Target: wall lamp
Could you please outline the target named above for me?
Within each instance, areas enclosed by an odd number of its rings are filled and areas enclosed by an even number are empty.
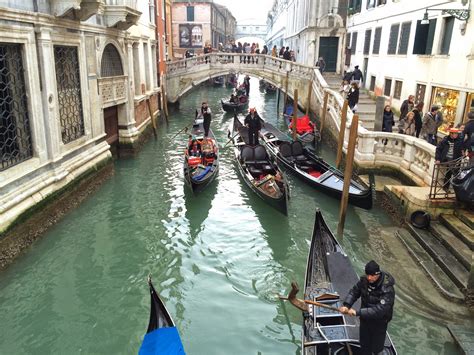
[[[428,11],[441,11],[443,15],[444,14],[448,14],[454,17],[459,20],[464,21],[468,21],[470,17],[470,7],[469,5],[467,9],[425,9],[425,12],[421,21],[421,25],[422,23],[424,25],[429,24]],[[469,2],[466,0],[462,0],[462,4],[465,5]]]

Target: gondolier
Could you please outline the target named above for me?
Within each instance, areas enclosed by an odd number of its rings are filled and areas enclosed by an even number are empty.
[[[211,110],[208,106],[207,102],[203,102],[201,107],[201,111],[200,115],[203,119],[204,136],[206,137],[208,136],[211,120]]]
[[[259,143],[258,138],[259,132],[261,129],[261,119],[257,112],[255,108],[250,108],[249,113],[246,117],[244,123],[247,128],[248,128],[249,138],[249,144],[252,145],[258,145]]]
[[[380,270],[379,264],[372,260],[365,267],[365,273],[349,292],[342,305],[339,309],[341,313],[360,317],[360,336],[361,354],[368,355],[377,354],[383,350],[385,341],[388,322],[392,319],[394,300],[395,302],[394,278],[386,272]],[[351,308],[358,298],[361,298],[361,308],[356,310]]]

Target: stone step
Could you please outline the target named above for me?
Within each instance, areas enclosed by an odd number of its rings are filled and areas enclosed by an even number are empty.
[[[464,302],[464,296],[453,282],[443,271],[438,265],[413,237],[410,233],[403,229],[399,229],[396,234],[396,235],[407,249],[412,258],[421,266],[429,278],[446,298],[459,302]]]
[[[440,222],[434,221],[430,223],[430,230],[433,235],[440,240],[443,245],[459,260],[468,271],[470,270],[472,259],[472,252],[466,244],[458,238],[443,225]]]
[[[454,215],[450,214],[440,214],[439,218],[440,222],[446,226],[450,231],[466,244],[472,252],[474,249],[474,230],[464,223],[458,218]]]
[[[374,105],[364,104],[359,103],[358,106],[358,110],[356,110],[360,113],[358,114],[362,113],[367,114],[371,114],[375,115],[376,111],[376,109]]]
[[[409,224],[407,229],[423,248],[434,260],[459,289],[466,288],[469,275],[469,273],[465,268],[449,250],[434,236],[427,230],[423,229],[419,229]]]
[[[448,330],[454,339],[456,343],[460,348],[463,354],[470,355],[474,354],[474,330],[471,324],[466,324],[454,325],[452,324],[447,326]]]
[[[473,212],[466,210],[462,210],[458,209],[460,210],[455,210],[455,215],[464,223],[469,227],[474,230],[474,212]]]

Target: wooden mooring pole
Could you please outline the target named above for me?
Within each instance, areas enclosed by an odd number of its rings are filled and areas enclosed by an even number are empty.
[[[306,109],[306,116],[310,115],[309,114],[311,104],[312,88],[312,84],[313,82],[310,78],[308,85],[308,93]]]
[[[340,208],[339,221],[337,235],[342,237],[343,233],[348,202],[349,195],[349,191],[351,180],[352,175],[354,158],[358,129],[358,122],[359,120],[358,115],[354,115],[351,123],[349,139],[344,174],[344,180],[343,189]]]
[[[152,125],[154,137],[157,138],[157,128],[155,119],[152,108],[151,107],[151,101],[149,97],[148,99],[147,97],[146,102],[148,109]]]
[[[321,116],[320,129],[320,133],[322,137],[325,121],[327,112],[328,98],[329,95],[328,92],[325,92],[323,107]]]
[[[294,91],[294,98],[293,113],[292,126],[292,130],[293,140],[296,140],[297,138],[297,133],[296,129],[297,123],[298,102],[298,91],[296,88]]]
[[[289,76],[289,72],[287,71],[286,75],[285,86],[284,98],[283,111],[283,115],[285,112],[288,96],[288,86]]]
[[[344,139],[346,127],[347,116],[348,100],[344,100],[344,103],[342,109],[340,128],[338,139],[338,143],[336,161],[336,168],[340,169],[340,165],[342,160],[342,154],[344,142]]]
[[[278,119],[279,113],[280,111],[279,112],[280,108],[279,109],[280,102],[280,98],[281,92],[280,88],[278,88],[277,99],[277,121]]]

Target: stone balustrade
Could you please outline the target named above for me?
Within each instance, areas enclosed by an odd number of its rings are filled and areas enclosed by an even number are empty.
[[[127,94],[126,90],[127,86],[127,76],[116,76],[112,77],[98,78],[99,94],[102,100],[102,107],[105,108],[123,103],[125,103],[127,98]]]
[[[300,93],[299,104],[304,107],[307,105],[306,96],[301,93],[307,92],[308,80],[312,80],[312,107],[322,107],[326,92],[328,97],[326,120],[326,126],[334,137],[338,136],[344,100],[338,91],[331,90],[319,71],[311,67],[265,55],[252,55],[236,53],[213,53],[181,60],[168,63],[167,72],[168,96],[173,103],[186,91],[209,78],[234,72],[240,72],[258,77],[268,81],[283,90],[288,84],[288,94],[292,94],[294,89],[298,89]],[[393,133],[369,131],[359,124],[358,131],[358,139],[355,155],[356,164],[364,168],[376,169],[387,167],[403,173],[419,186],[430,185],[434,166],[435,147],[422,140],[415,137]],[[353,113],[348,108],[344,148],[346,150]],[[288,83],[286,80],[288,74]]]

